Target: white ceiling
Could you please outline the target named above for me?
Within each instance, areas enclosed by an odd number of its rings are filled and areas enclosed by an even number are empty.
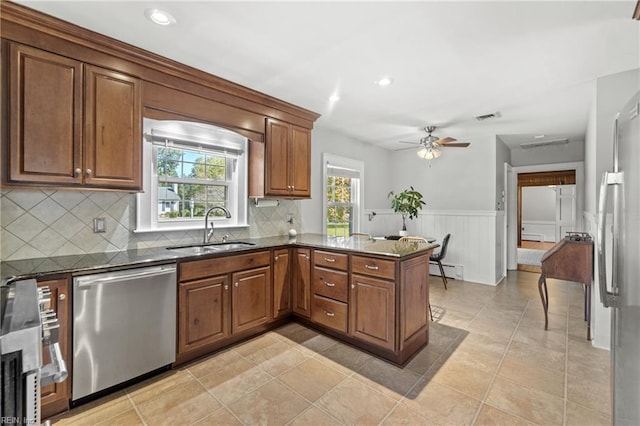
[[[60,18],[322,114],[316,124],[388,149],[406,148],[397,141],[417,141],[425,134],[421,129],[429,123],[440,126],[434,134],[472,142],[475,137],[497,134],[510,146],[533,141],[533,135],[545,134],[544,140],[568,137],[572,141],[583,141],[596,78],[640,67],[640,23],[631,19],[637,0],[610,1],[504,1],[334,2],[156,1],[94,2],[22,1],[28,6]],[[176,17],[176,26],[160,27],[145,19],[145,8],[160,7]],[[473,117],[499,111],[503,117],[481,123]],[[393,76],[394,84],[383,88],[373,82],[385,75]],[[327,98],[337,92],[342,99],[332,104]]]

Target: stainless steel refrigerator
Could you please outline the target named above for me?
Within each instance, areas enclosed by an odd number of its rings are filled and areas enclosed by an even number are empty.
[[[613,420],[615,425],[640,425],[640,118],[639,113],[640,91],[619,112],[616,122],[613,141],[614,158],[613,171],[604,173],[600,191],[598,219],[598,261],[600,294],[603,305],[612,309],[611,351],[613,390]],[[606,260],[608,250],[611,250],[611,280],[607,284],[606,273]],[[613,239],[610,245],[605,244],[607,225],[612,225]],[[611,213],[613,224],[606,224],[607,212]]]

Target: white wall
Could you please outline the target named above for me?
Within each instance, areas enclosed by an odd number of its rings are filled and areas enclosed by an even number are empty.
[[[466,148],[443,148],[441,157],[431,161],[431,168],[428,161],[420,158],[416,155],[414,150],[392,151],[389,164],[392,170],[393,191],[400,191],[411,186],[422,193],[426,202],[426,210],[440,210],[491,211],[495,210],[496,190],[495,185],[496,163],[496,148],[495,135],[470,137],[471,145]]]
[[[506,193],[504,171],[504,163],[511,164],[511,151],[503,141],[498,137],[496,137],[496,158],[495,165],[496,169],[495,188],[495,197],[496,202],[495,206],[496,210],[502,211],[505,210],[504,202],[506,198]]]
[[[564,145],[556,145],[525,149],[518,147],[511,148],[511,166],[540,165],[544,164],[561,163],[583,161],[584,157],[584,141],[572,141]]]
[[[359,160],[364,162],[364,177],[363,181],[364,193],[364,209],[386,209],[390,207],[390,202],[387,198],[387,194],[391,190],[390,183],[392,170],[389,163],[389,151],[354,139],[325,128],[317,127],[312,131],[311,176],[311,187],[312,199],[300,201],[300,209],[303,219],[302,231],[309,233],[323,233],[322,214],[322,153],[326,153]]]
[[[555,211],[556,195],[555,191],[547,186],[537,186],[533,187],[526,187],[522,188],[522,221],[551,221],[555,223]]]

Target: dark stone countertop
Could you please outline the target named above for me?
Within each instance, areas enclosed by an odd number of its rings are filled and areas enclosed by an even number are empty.
[[[217,257],[262,249],[293,245],[321,249],[327,249],[389,257],[393,259],[405,258],[439,246],[438,244],[393,241],[389,240],[372,240],[365,237],[331,237],[319,234],[302,234],[294,238],[283,236],[248,239],[241,240],[253,244],[246,247],[222,251],[188,255],[163,247],[78,255],[8,261],[0,262],[0,274],[3,282],[19,278],[29,278],[47,275],[67,273],[80,274],[95,273],[120,268],[144,266],[175,262],[179,260],[203,257]]]

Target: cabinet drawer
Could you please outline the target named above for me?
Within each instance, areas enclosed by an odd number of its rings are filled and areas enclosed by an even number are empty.
[[[312,314],[311,318],[314,322],[341,332],[346,333],[347,331],[347,304],[323,297],[314,294],[312,302]]]
[[[352,256],[352,272],[354,273],[367,275],[392,279],[395,279],[395,261],[388,260],[384,260],[373,258],[357,256]]]
[[[348,285],[348,277],[346,272],[335,271],[315,266],[314,271],[313,291],[317,294],[342,301],[347,303]]]
[[[348,267],[348,256],[344,254],[315,250],[314,253],[314,264],[317,266],[322,266],[334,269],[337,269],[346,271]]]
[[[179,281],[184,281],[237,271],[269,265],[270,261],[270,253],[267,251],[258,252],[221,257],[217,257],[180,263],[179,269]]]

